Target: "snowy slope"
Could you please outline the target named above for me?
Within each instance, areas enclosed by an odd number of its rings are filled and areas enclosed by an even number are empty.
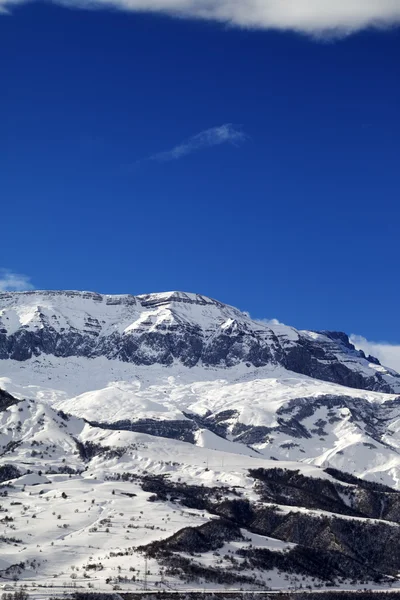
[[[119,473],[129,472],[131,477],[147,475],[168,475],[171,481],[183,479],[189,485],[221,486],[247,488],[251,496],[252,481],[248,475],[249,463],[254,468],[275,466],[273,462],[258,457],[256,453],[228,441],[209,440],[216,450],[192,446],[178,441],[123,431],[106,431],[90,427],[81,420],[60,415],[46,404],[32,401],[21,401],[0,412],[0,472],[3,490],[8,492],[0,504],[8,520],[2,519],[4,540],[0,547],[0,576],[12,578],[16,573],[24,582],[33,579],[51,584],[53,577],[59,578],[58,585],[71,582],[71,571],[84,570],[87,563],[104,564],[101,572],[90,575],[103,588],[108,577],[116,578],[119,566],[123,565],[123,571],[143,571],[144,556],[132,549],[136,546],[165,538],[188,526],[198,526],[212,519],[211,515],[169,503],[152,505],[150,512],[148,501],[150,494],[142,490],[139,480],[114,482]],[[316,468],[305,465],[301,470],[307,475],[328,480],[330,476]],[[5,479],[1,471],[2,464],[17,468],[21,476]],[[275,544],[277,552],[289,545],[258,536],[258,544]],[[150,582],[160,578],[160,565],[153,561]],[[85,458],[79,448],[85,445],[95,450],[91,459]],[[112,554],[121,550],[128,553],[125,558],[113,559]],[[24,563],[23,569],[15,567],[6,572],[7,566]],[[283,467],[296,468],[297,464],[286,462]],[[140,590],[142,579],[132,587]]]
[[[219,369],[186,368],[181,365],[141,367],[104,358],[88,359],[82,357],[69,359],[41,356],[22,363],[10,360],[0,361],[0,387],[20,398],[28,397],[94,423],[190,441],[195,445],[211,448],[234,440],[236,450],[246,453],[249,446],[266,458],[300,461],[323,466],[331,466],[396,487],[400,487],[400,403],[397,396],[349,388],[288,372],[281,367],[267,367],[251,370],[244,366],[233,370]],[[156,423],[162,423],[164,428],[160,430]]]
[[[279,471],[275,474],[277,464],[240,445],[219,438],[208,431],[198,431],[198,445],[126,431],[111,431],[92,427],[82,420],[60,414],[44,403],[28,400],[13,403],[0,413],[0,501],[1,511],[0,578],[6,581],[17,577],[23,584],[54,586],[57,593],[74,582],[79,586],[112,589],[116,585],[125,590],[143,590],[145,564],[149,570],[147,584],[151,589],[236,588],[240,585],[247,589],[286,588],[292,585],[322,585],[342,581],[341,571],[333,567],[329,573],[315,573],[312,544],[299,550],[296,532],[305,518],[309,528],[319,528],[323,518],[330,527],[339,528],[338,536],[346,536],[349,525],[374,530],[374,545],[385,542],[388,535],[394,543],[400,540],[400,494],[372,491],[380,503],[385,495],[389,511],[376,510],[368,498],[368,489],[364,490],[356,483],[342,484],[337,478],[315,466],[285,461],[279,462]],[[225,522],[224,515],[239,502],[249,503],[260,516],[248,526],[241,520]],[[355,561],[343,583],[347,586],[361,578],[376,577],[376,571]],[[288,491],[268,500],[261,478],[268,472],[274,481],[281,479],[282,490],[289,484]],[[270,526],[261,515],[276,514],[286,528]],[[393,565],[381,561],[384,586],[392,577]],[[279,569],[268,563],[258,564],[258,550],[268,551],[268,560],[281,565]],[[327,490],[336,497],[328,507],[323,499],[320,508],[318,498],[326,496]],[[199,535],[203,546],[192,547],[192,537]],[[184,577],[176,560],[182,561],[187,573]],[[168,551],[168,547],[178,543],[182,550]],[[167,550],[158,555],[158,544],[165,544]],[[314,489],[315,500],[309,501],[310,489]],[[290,498],[291,491],[296,490],[296,501]],[[364,513],[355,507],[361,502]],[[221,539],[214,537],[219,527]],[[147,559],[143,547],[150,548]],[[206,536],[206,525],[213,525]],[[297,564],[297,552],[303,557]]]

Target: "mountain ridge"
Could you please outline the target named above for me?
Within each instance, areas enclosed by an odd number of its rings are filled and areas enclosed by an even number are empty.
[[[74,356],[94,357],[101,356],[141,365],[161,364],[172,365],[176,360],[189,367],[200,364],[206,367],[234,367],[241,363],[248,363],[253,367],[262,367],[270,364],[280,365],[291,371],[354,388],[400,394],[400,375],[382,365],[373,357],[368,357],[360,350],[356,350],[345,333],[303,331],[281,324],[254,320],[246,313],[203,295],[178,292],[138,295],[104,295],[91,292],[65,291],[0,292],[0,359],[12,359],[24,361],[41,354],[50,354],[61,357]]]

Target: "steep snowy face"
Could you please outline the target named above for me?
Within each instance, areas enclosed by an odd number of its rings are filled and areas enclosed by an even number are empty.
[[[84,292],[22,292],[24,293],[0,293],[0,359],[12,359],[22,361],[44,354],[59,357],[104,357],[138,365],[171,365],[177,362],[187,367],[193,366],[228,368],[243,364],[253,367],[280,365],[289,370],[315,378],[357,388],[393,393],[400,393],[400,376],[354,348],[345,334],[329,332],[316,333],[296,330],[290,327],[253,321],[246,313],[201,295],[173,292],[136,296],[113,296]]]

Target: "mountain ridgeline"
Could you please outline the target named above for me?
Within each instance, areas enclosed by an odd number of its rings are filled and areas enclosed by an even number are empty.
[[[0,359],[23,361],[42,354],[60,357],[104,357],[143,366],[156,364],[168,366],[178,362],[187,367],[195,366],[232,368],[240,364],[256,367],[279,365],[290,371],[353,388],[390,393],[400,393],[400,376],[392,370],[382,367],[377,359],[369,357],[352,345],[347,335],[339,332],[320,332],[300,331],[283,325],[252,320],[249,315],[222,303],[200,295],[176,292],[135,296],[109,296],[86,292],[36,292],[0,293]]]

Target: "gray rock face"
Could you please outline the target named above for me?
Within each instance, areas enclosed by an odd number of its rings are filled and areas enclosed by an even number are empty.
[[[0,412],[6,410],[11,406],[18,403],[19,402],[15,398],[5,391],[1,389],[0,390]]]
[[[0,293],[0,359],[23,361],[42,354],[64,357],[74,356],[91,358],[100,356],[140,365],[170,365],[177,360],[187,367],[197,366],[230,368],[242,363],[257,367],[273,364],[307,376],[356,388],[392,393],[400,393],[400,375],[387,369],[373,367],[380,363],[354,348],[346,334],[338,332],[301,332],[286,326],[260,323],[234,308],[203,296],[176,292],[143,296],[106,296],[85,292],[23,292],[25,293]]]

